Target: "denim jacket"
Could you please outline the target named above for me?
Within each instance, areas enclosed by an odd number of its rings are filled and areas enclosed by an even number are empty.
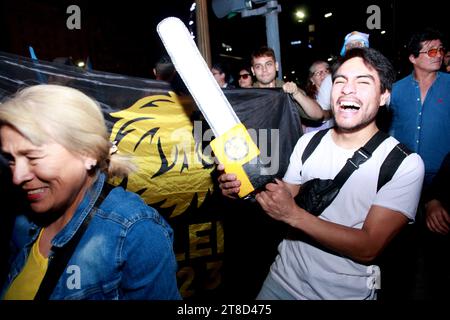
[[[78,299],[112,300],[117,299],[139,299],[164,300],[181,298],[177,287],[176,274],[177,265],[173,249],[173,231],[163,217],[154,209],[145,204],[139,196],[116,186],[106,197],[93,217],[60,278],[50,298],[55,300]],[[32,246],[39,234],[41,228],[23,218],[17,220],[13,236],[18,247],[17,254],[13,262],[1,295],[3,297],[6,291],[25,265]],[[101,174],[90,190],[86,194],[71,220],[52,240],[52,248],[64,246],[73,236],[91,210],[100,194],[105,181],[105,175]],[[49,264],[54,253],[52,249],[49,256]]]

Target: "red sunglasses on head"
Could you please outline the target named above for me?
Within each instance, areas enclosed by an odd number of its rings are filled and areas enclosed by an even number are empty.
[[[421,53],[425,53],[429,56],[427,57],[435,57],[438,53],[438,52],[443,56],[445,53],[445,48],[441,47],[439,48],[433,48],[426,51],[420,51],[419,54]]]

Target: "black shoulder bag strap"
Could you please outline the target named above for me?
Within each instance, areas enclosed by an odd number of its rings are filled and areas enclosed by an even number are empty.
[[[365,145],[356,151],[352,157],[348,159],[345,165],[333,180],[338,187],[341,188],[350,176],[359,166],[370,158],[372,154],[381,143],[389,137],[389,135],[379,130]]]
[[[302,166],[316,148],[326,133],[328,132],[330,128],[328,128],[319,131],[313,135],[313,136],[305,148],[301,158],[302,162]]]
[[[391,151],[385,159],[380,169],[379,178],[378,176],[377,192],[388,182],[390,181],[400,165],[405,158],[412,153],[404,144],[398,143]]]
[[[68,263],[74,251],[87,228],[91,220],[103,201],[112,189],[113,186],[105,182],[101,192],[92,209],[74,235],[63,247],[59,248],[53,247],[54,253],[51,260],[49,260],[47,271],[42,281],[34,299],[35,300],[48,300]]]
[[[388,182],[390,181],[400,165],[405,158],[412,153],[404,144],[398,143],[391,151],[385,159],[380,169],[377,186],[377,192]],[[314,151],[324,136],[330,128],[316,132],[307,145],[302,155],[302,164],[306,163],[305,162]],[[355,163],[358,162],[362,164],[361,160],[356,160]],[[349,176],[343,180],[342,185]]]

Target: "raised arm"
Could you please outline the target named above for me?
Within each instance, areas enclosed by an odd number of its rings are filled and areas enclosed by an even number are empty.
[[[324,111],[317,102],[313,99],[307,96],[305,92],[299,88],[297,86],[294,82],[288,82],[283,85],[283,90],[287,93],[291,94],[294,99],[301,107],[305,113],[308,117],[314,120],[325,120],[331,117],[328,111]]]

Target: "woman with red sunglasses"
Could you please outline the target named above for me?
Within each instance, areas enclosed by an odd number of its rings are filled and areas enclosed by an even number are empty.
[[[239,72],[238,79],[238,83],[240,88],[252,88],[253,86],[253,80],[252,73],[250,69],[250,67],[243,67]]]

